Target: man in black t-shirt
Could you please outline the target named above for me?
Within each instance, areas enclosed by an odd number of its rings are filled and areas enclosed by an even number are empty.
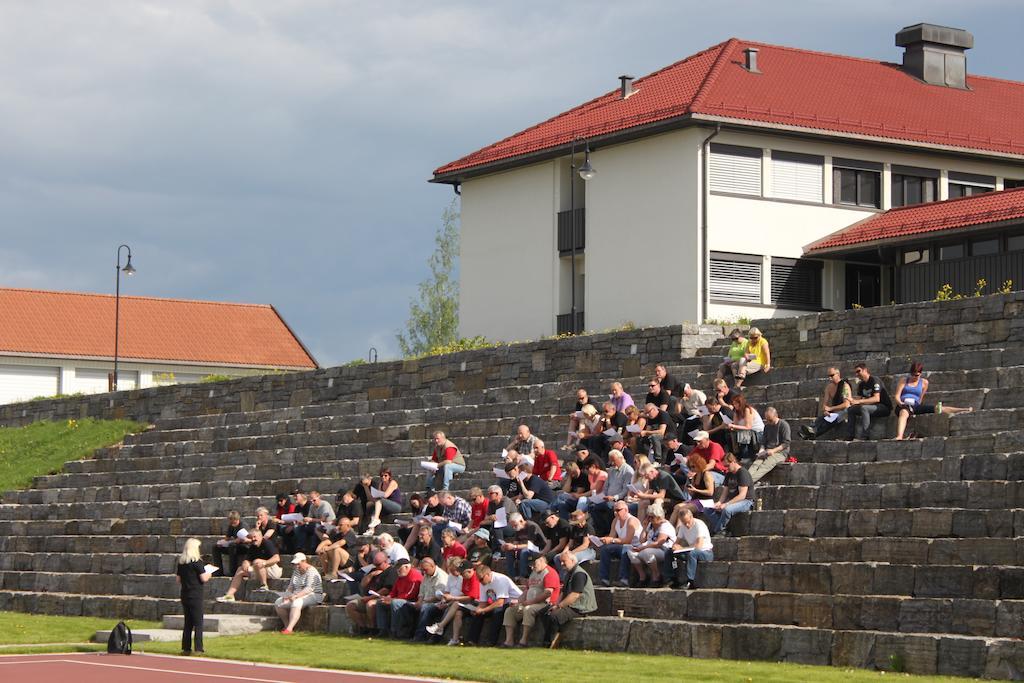
[[[347,517],[350,521],[353,528],[360,532],[364,530],[369,520],[364,518],[364,509],[362,503],[356,495],[351,489],[345,489],[339,492],[336,501],[335,510],[336,518]]]
[[[360,582],[359,591],[359,597],[349,600],[345,607],[346,613],[357,634],[365,635],[375,630],[376,622],[375,610],[378,602],[377,596],[370,595],[370,591],[383,595],[389,594],[397,578],[397,571],[384,552],[376,551],[372,557],[372,563],[373,567]]]
[[[663,445],[664,441],[670,433],[674,433],[674,423],[666,412],[654,404],[648,403],[645,407],[646,424],[640,433],[640,448],[650,454],[652,462],[662,461]]]
[[[660,364],[655,367],[655,378],[659,383],[661,388],[675,396],[681,395],[682,391],[682,386],[676,379],[669,375],[665,366]]]
[[[431,527],[425,525],[420,527],[416,541],[409,550],[410,560],[414,567],[418,567],[420,562],[425,558],[429,557],[433,559],[436,563],[441,564],[441,548],[433,541],[433,533]]]
[[[710,533],[716,534],[724,530],[731,518],[736,514],[749,511],[753,505],[753,497],[754,483],[748,471],[742,467],[734,454],[730,453],[725,456],[727,471],[721,493],[713,509],[705,511]]]
[[[506,564],[506,573],[513,578],[529,576],[531,559],[539,553],[547,541],[539,525],[532,521],[525,520],[520,514],[514,513],[509,520],[509,525],[512,535],[501,545],[501,549],[505,556]]]
[[[542,553],[546,555],[549,562],[553,562],[555,557],[559,553],[565,548],[569,538],[569,523],[565,520],[561,519],[556,509],[552,509],[545,515],[542,530],[545,537],[545,544],[542,548]]]
[[[645,404],[652,404],[657,406],[662,410],[667,410],[669,405],[670,393],[664,389],[656,378],[648,382],[648,392],[645,398]]]
[[[490,547],[491,535],[487,528],[479,528],[473,535],[467,551],[467,556],[466,560],[470,567],[474,567],[479,564],[492,565],[492,555]]]
[[[535,516],[539,519],[552,505],[555,500],[555,493],[547,482],[531,472],[522,482],[522,494],[519,500],[519,512],[528,520]]]
[[[316,549],[316,553],[325,572],[323,580],[337,579],[339,571],[348,569],[353,563],[352,553],[358,540],[350,519],[346,517],[337,517],[337,524],[328,526],[323,534],[318,534],[321,540]]]
[[[241,548],[243,558],[245,549],[237,535],[239,531],[244,528],[239,511],[231,511],[228,515],[223,538],[218,540],[214,546],[212,556],[214,565],[220,568],[219,572],[215,573],[214,576],[233,576],[237,570],[239,552]]]
[[[225,595],[217,598],[217,602],[234,602],[236,594],[245,580],[255,574],[260,584],[256,591],[270,591],[267,582],[269,578],[279,579],[282,574],[277,546],[272,539],[263,537],[260,531],[254,530],[245,537],[244,542],[247,547],[247,556],[236,572]]]
[[[855,394],[850,400],[850,406],[847,412],[847,440],[862,440],[868,438],[872,419],[882,418],[890,415],[892,403],[889,395],[881,381],[871,374],[865,363],[860,363],[855,366],[856,375],[859,381]]]

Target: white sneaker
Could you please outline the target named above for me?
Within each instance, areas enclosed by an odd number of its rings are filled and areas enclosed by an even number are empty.
[[[235,597],[232,595],[224,595],[216,598],[216,602],[223,603],[235,602]]]
[[[458,646],[460,643],[458,639],[453,638],[446,644],[449,646]]]
[[[380,525],[380,521],[379,519],[375,519],[370,522],[367,529],[371,533],[376,527]]]
[[[443,629],[439,624],[435,623],[426,627],[426,631],[433,635],[442,635]]]

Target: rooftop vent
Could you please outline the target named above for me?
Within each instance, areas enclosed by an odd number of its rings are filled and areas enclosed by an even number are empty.
[[[758,66],[758,58],[759,50],[756,48],[746,48],[743,50],[744,54],[744,68],[752,73],[760,73]]]
[[[961,89],[966,89],[966,58],[965,51],[973,47],[974,41],[972,34],[964,30],[925,23],[921,23],[901,29],[895,36],[895,45],[906,48],[903,55],[903,71],[929,84]]]
[[[621,99],[626,99],[635,92],[632,83],[635,77],[628,75],[619,75],[620,85],[620,93]]]

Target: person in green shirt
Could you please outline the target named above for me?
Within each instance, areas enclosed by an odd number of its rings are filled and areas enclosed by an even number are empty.
[[[742,335],[738,328],[730,332],[730,346],[725,357],[719,367],[716,378],[722,380],[727,372],[731,374],[735,366],[744,356],[747,340]]]

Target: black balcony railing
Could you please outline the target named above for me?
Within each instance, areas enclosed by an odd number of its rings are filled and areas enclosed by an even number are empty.
[[[576,326],[574,331],[571,323],[572,319],[572,313],[556,315],[556,333],[559,335],[583,332],[584,328],[584,311],[576,311]]]
[[[573,236],[575,232],[575,251],[582,251],[585,247],[585,211],[582,207],[571,211],[562,211],[557,214],[557,247],[561,256],[573,251]],[[575,213],[575,221],[572,219]],[[575,222],[575,230],[573,224]]]
[[[943,286],[949,284],[956,293],[969,294],[974,291],[977,281],[984,278],[987,282],[986,293],[990,293],[1001,287],[1005,281],[1011,280],[1013,290],[1019,290],[1024,282],[1024,251],[1013,251],[996,254],[966,257],[958,259],[936,261],[929,263],[904,266],[897,269],[896,303],[905,303],[932,300]]]

